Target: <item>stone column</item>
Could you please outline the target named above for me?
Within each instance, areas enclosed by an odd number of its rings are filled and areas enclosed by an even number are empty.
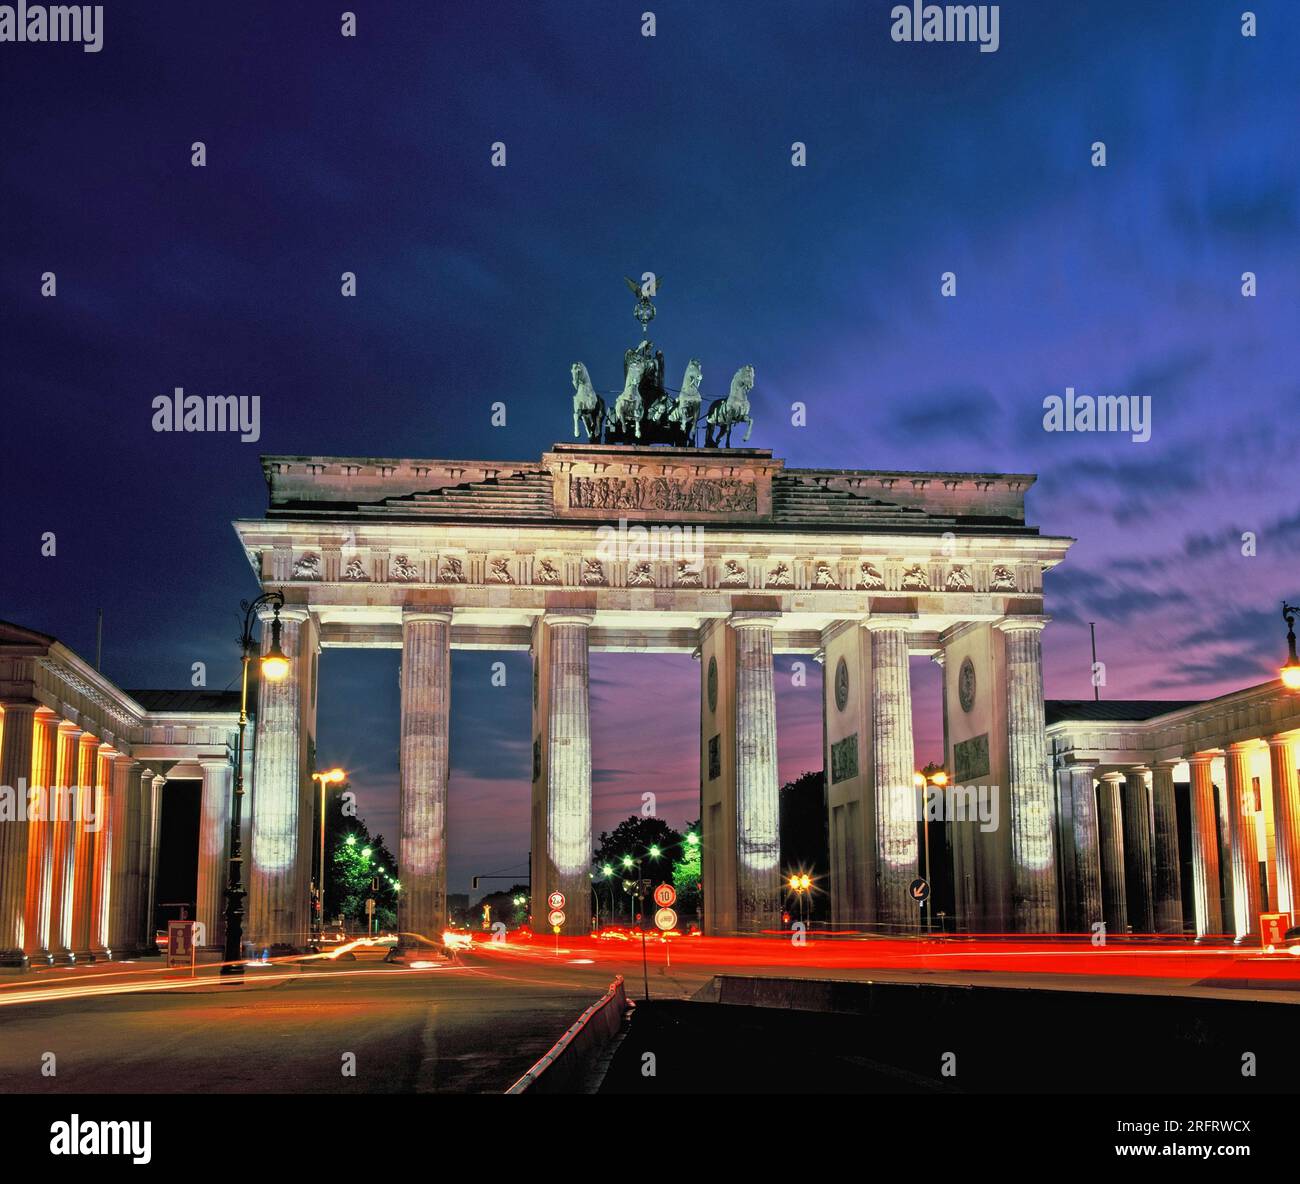
[[[1201,939],[1223,932],[1221,905],[1219,848],[1215,815],[1215,793],[1212,778],[1212,755],[1196,754],[1189,757],[1193,894],[1194,919],[1197,938]]]
[[[1079,763],[1069,767],[1073,824],[1073,840],[1079,913],[1084,933],[1091,933],[1093,924],[1105,921],[1101,873],[1100,842],[1095,790],[1093,780],[1095,765]]]
[[[89,819],[97,816],[98,797],[96,781],[99,738],[85,731],[80,738],[76,781],[76,809],[72,823],[73,869],[71,920],[72,948],[76,961],[83,962],[94,961],[90,945],[90,928],[93,894],[94,831],[88,828]]]
[[[1153,766],[1151,793],[1152,798],[1154,843],[1153,882],[1156,931],[1163,934],[1182,934],[1183,927],[1180,856],[1172,762],[1163,762]]]
[[[111,840],[109,846],[109,868],[107,942],[113,957],[119,959],[129,955],[135,947],[130,925],[128,885],[133,854],[130,827],[130,800],[137,763],[128,756],[120,755],[113,761],[111,788]]]
[[[1293,925],[1300,910],[1300,786],[1297,773],[1298,754],[1295,734],[1269,736],[1271,777],[1277,865],[1277,910],[1290,913]]]
[[[737,849],[737,928],[742,932],[757,932],[778,922],[781,910],[779,827],[779,791],[772,642],[775,617],[735,613],[728,619],[735,636],[736,718],[735,729]]]
[[[302,642],[308,615],[303,609],[285,608],[280,611],[282,649],[290,660],[290,673],[279,682],[259,677],[255,735],[255,768],[252,800],[251,859],[246,940],[256,948],[294,949],[306,937],[306,900],[302,899],[299,860],[307,853],[300,851],[300,810],[305,776],[303,750],[305,740],[301,728],[305,682],[303,664],[312,661]],[[259,615],[262,622],[261,650],[267,653],[272,642],[271,611],[263,610]],[[406,867],[400,867],[405,888]]]
[[[1042,620],[1017,620],[1008,618],[997,624],[1005,634],[1008,744],[1010,777],[1009,793],[1013,879],[1013,911],[1018,932],[1052,933],[1058,929],[1058,899],[1055,860],[1053,797],[1045,729],[1041,651]]]
[[[55,784],[50,795],[51,824],[53,828],[53,878],[51,914],[50,949],[52,959],[59,964],[73,962],[72,939],[72,911],[77,803],[75,786],[77,782],[81,729],[69,725],[60,727],[58,735]]]
[[[29,841],[29,823],[26,816],[27,792],[33,773],[33,749],[37,703],[5,703],[0,728],[0,785],[11,792],[15,817],[0,821],[0,965],[26,968],[28,964],[25,929],[27,876]]]
[[[123,947],[135,952],[145,952],[144,895],[147,888],[147,875],[145,829],[148,823],[147,787],[151,790],[153,773],[142,765],[131,772],[128,785],[127,845],[126,849],[127,877],[125,912],[126,938]]]
[[[1153,819],[1150,790],[1147,785],[1147,768],[1127,770],[1123,795],[1123,833],[1126,879],[1129,896],[1130,920],[1135,933],[1153,933],[1155,929],[1152,856]]]
[[[1258,935],[1258,916],[1261,910],[1258,846],[1250,771],[1251,744],[1235,743],[1227,746],[1224,757],[1227,786],[1226,800],[1230,839],[1233,894],[1233,917],[1235,938],[1238,944]]]
[[[50,816],[50,806],[55,797],[52,790],[56,780],[59,716],[43,708],[36,712],[32,782],[38,790],[39,819],[31,824],[29,832],[29,854],[25,921],[27,954],[31,963],[48,965],[50,961],[50,925],[53,887],[55,826]]]
[[[140,924],[142,936],[142,954],[156,957],[159,953],[156,938],[156,891],[159,835],[161,818],[162,794],[166,781],[165,777],[148,769],[142,781],[142,805],[139,859],[140,875]]]
[[[106,745],[100,745],[94,765],[95,777],[93,788],[95,800],[94,830],[91,837],[92,850],[90,864],[91,881],[90,946],[93,956],[97,959],[111,958],[111,947],[109,941],[109,912],[111,888],[113,825],[113,769],[119,755]]]
[[[198,841],[198,862],[196,888],[196,920],[202,927],[204,948],[222,949],[224,945],[224,888],[226,884],[233,768],[228,759],[202,761],[203,778]]]
[[[401,886],[398,903],[400,940],[404,945],[417,944],[419,938],[438,943],[446,921],[446,818],[449,765],[450,647],[451,612],[406,610],[403,614],[402,630],[400,756],[400,844],[398,858]]]
[[[1124,776],[1117,772],[1108,772],[1102,776],[1098,790],[1098,812],[1104,910],[1107,931],[1112,934],[1124,934],[1128,927],[1128,916],[1125,871],[1125,854],[1121,802],[1121,786]]]
[[[876,805],[877,867],[877,918],[887,930],[909,932],[918,929],[920,909],[910,895],[910,884],[918,875],[918,822],[914,779],[915,761],[912,727],[907,623],[874,617],[865,622],[872,639],[872,725]]]

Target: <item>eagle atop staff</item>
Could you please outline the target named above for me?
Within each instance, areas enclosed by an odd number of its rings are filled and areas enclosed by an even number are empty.
[[[655,317],[656,311],[652,303],[652,298],[658,294],[658,290],[663,278],[652,274],[651,279],[643,284],[636,281],[624,275],[625,282],[638,301],[633,314],[641,325],[644,334],[648,325]],[[650,288],[649,294],[645,290],[646,286]]]

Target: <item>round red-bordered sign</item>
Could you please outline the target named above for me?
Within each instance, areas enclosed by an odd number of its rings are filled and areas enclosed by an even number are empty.
[[[565,914],[562,910],[556,909],[550,912],[548,916],[548,922],[554,928],[560,928],[565,922],[566,918]]]
[[[677,898],[676,892],[673,886],[667,883],[663,883],[656,887],[653,894],[653,898],[656,904],[663,908],[668,908],[674,904]]]
[[[548,904],[551,909],[556,910],[560,910],[564,908],[566,901],[565,895],[559,891],[553,891],[548,898]]]

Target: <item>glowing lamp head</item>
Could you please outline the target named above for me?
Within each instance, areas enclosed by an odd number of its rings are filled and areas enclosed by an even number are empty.
[[[1278,672],[1284,687],[1292,691],[1300,691],[1300,659],[1297,655],[1294,627],[1295,615],[1300,611],[1299,607],[1284,602],[1282,608],[1283,617],[1287,625],[1288,659]]]
[[[613,868],[609,863],[605,863],[602,868],[603,873],[607,878],[613,874]]]
[[[368,860],[371,855],[371,848],[367,846],[363,848],[361,853],[363,858]]]
[[[277,605],[271,624],[271,646],[261,658],[260,667],[262,675],[270,681],[280,681],[289,674],[289,660],[283,651],[280,644],[281,628]]]
[[[807,874],[800,875],[800,887],[804,890],[809,889],[811,882],[811,877]]]
[[[652,845],[649,849],[649,853],[652,858],[658,859],[660,856],[660,848],[656,845]]]
[[[926,783],[926,778],[923,773],[918,772],[914,774],[914,785],[918,788],[923,788]]]
[[[349,834],[346,839],[346,845],[350,847],[355,846],[357,840],[355,834]]]
[[[791,889],[798,891],[800,884],[800,878],[796,873],[795,875],[791,875],[789,881]]]
[[[622,863],[625,868],[630,868],[633,864],[633,859],[628,855],[622,856]]]
[[[687,835],[687,844],[693,847],[698,846],[699,842],[699,837],[696,833],[692,832]]]
[[[935,785],[942,786],[946,786],[949,779],[947,773],[943,770],[938,770],[933,775],[931,779]]]

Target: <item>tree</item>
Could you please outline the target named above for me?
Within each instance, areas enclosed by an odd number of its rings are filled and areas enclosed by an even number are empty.
[[[368,922],[364,903],[372,894],[376,901],[375,921],[380,929],[395,929],[397,922],[397,904],[400,882],[396,861],[386,846],[382,835],[371,835],[364,821],[358,817],[342,818],[336,828],[332,843],[327,815],[326,852],[328,873],[326,883],[326,906],[330,917],[342,914],[349,926],[363,929]]]
[[[693,917],[699,919],[702,899],[702,847],[700,841],[700,823],[698,819],[687,825],[685,839],[678,859],[674,862],[672,881],[677,893],[677,902],[675,908],[680,918]]]
[[[813,885],[805,905],[805,916],[817,919],[829,919],[829,844],[824,772],[807,772],[781,788],[779,798],[780,846],[784,896],[794,905],[798,898],[789,890],[788,877],[795,873],[808,873]],[[798,909],[790,908],[793,915]]]
[[[630,921],[635,903],[634,894],[623,889],[624,883],[636,881],[638,862],[641,877],[657,884],[673,877],[673,861],[680,857],[684,843],[683,835],[659,818],[633,815],[618,824],[613,832],[602,832],[597,843],[592,873],[594,894],[603,916],[610,916],[611,898],[614,917],[626,916]],[[644,911],[648,903],[643,899],[641,906]]]

